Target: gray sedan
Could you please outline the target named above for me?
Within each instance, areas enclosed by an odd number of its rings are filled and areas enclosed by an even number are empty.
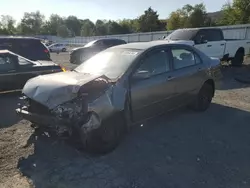
[[[181,44],[167,43],[164,41],[133,43],[116,46],[99,53],[88,60],[72,71],[40,76],[29,80],[23,88],[24,100],[25,104],[16,110],[23,117],[38,126],[43,126],[55,131],[60,135],[66,133],[70,137],[79,138],[84,148],[92,152],[99,152],[104,153],[113,150],[118,144],[130,126],[168,111],[173,110],[182,106],[188,106],[197,111],[205,111],[209,106],[214,95],[215,89],[220,81],[221,76],[219,59],[212,58],[208,57],[203,53],[191,46]]]

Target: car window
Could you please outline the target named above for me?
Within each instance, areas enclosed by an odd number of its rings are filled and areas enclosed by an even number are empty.
[[[104,40],[103,43],[106,47],[110,47],[115,45],[115,41],[113,40]]]
[[[33,64],[29,61],[23,58],[19,57],[18,56],[18,61],[19,65],[31,65]]]
[[[170,70],[169,63],[169,59],[165,50],[161,50],[161,51],[156,52],[150,55],[144,59],[141,65],[138,69],[137,72],[142,71],[147,71],[149,72],[151,76],[157,75],[168,71]]]
[[[13,40],[13,52],[14,52],[28,59],[35,60],[50,60],[50,58],[48,54],[44,51],[47,51],[47,49],[39,40],[31,39],[20,39],[16,40]]]
[[[11,70],[15,69],[15,65],[14,64],[9,57],[4,56],[0,56],[0,72],[10,71]]]
[[[174,69],[179,69],[195,65],[197,63],[201,63],[201,61],[199,57],[191,51],[184,49],[173,49],[171,50],[173,57],[173,65]],[[196,58],[198,58],[197,61],[196,63]]]
[[[215,29],[210,29],[212,30],[206,29],[207,30],[202,30],[197,34],[196,38],[199,39],[200,39],[202,35],[205,41],[206,39],[208,42],[211,41],[219,41],[223,40],[223,37],[221,32],[219,31],[221,30]]]

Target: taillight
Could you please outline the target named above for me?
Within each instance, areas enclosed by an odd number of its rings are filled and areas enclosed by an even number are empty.
[[[60,66],[61,70],[64,72],[66,72],[66,69],[64,67]]]
[[[46,53],[50,52],[46,49],[43,51]]]

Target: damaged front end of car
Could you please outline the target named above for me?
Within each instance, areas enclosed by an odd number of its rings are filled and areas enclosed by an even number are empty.
[[[101,125],[101,121],[113,113],[115,109],[111,101],[112,85],[107,78],[102,77],[98,77],[84,84],[78,88],[77,92],[74,90],[75,96],[67,90],[70,93],[65,93],[62,95],[70,95],[69,100],[60,104],[52,105],[45,105],[48,103],[42,102],[26,93],[24,88],[23,92],[23,96],[21,98],[21,102],[19,106],[16,110],[18,114],[22,116],[24,119],[28,120],[39,127],[41,126],[54,132],[59,136],[64,135],[72,136],[73,133],[79,131],[86,133],[94,129],[96,129]],[[44,91],[40,88],[41,93]],[[38,97],[42,95],[37,94]],[[59,100],[56,100],[58,104]],[[48,97],[47,101],[50,99]]]

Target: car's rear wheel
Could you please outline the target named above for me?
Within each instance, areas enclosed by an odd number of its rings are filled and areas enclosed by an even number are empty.
[[[242,65],[244,61],[244,49],[239,49],[236,53],[234,58],[232,59],[231,64],[234,66],[242,66]]]
[[[206,111],[209,107],[211,103],[213,97],[214,89],[212,85],[207,83],[205,83],[200,90],[194,101],[190,106],[193,110],[198,111]]]
[[[82,126],[80,129],[80,136],[84,149],[85,149],[89,152],[97,154],[104,154],[110,152],[116,148],[119,144],[123,137],[126,131],[126,125],[124,117],[120,114],[116,115],[101,123],[101,124],[98,128],[94,129],[91,130],[86,133],[86,132]]]
[[[66,48],[64,48],[63,47],[62,52],[66,52]]]

